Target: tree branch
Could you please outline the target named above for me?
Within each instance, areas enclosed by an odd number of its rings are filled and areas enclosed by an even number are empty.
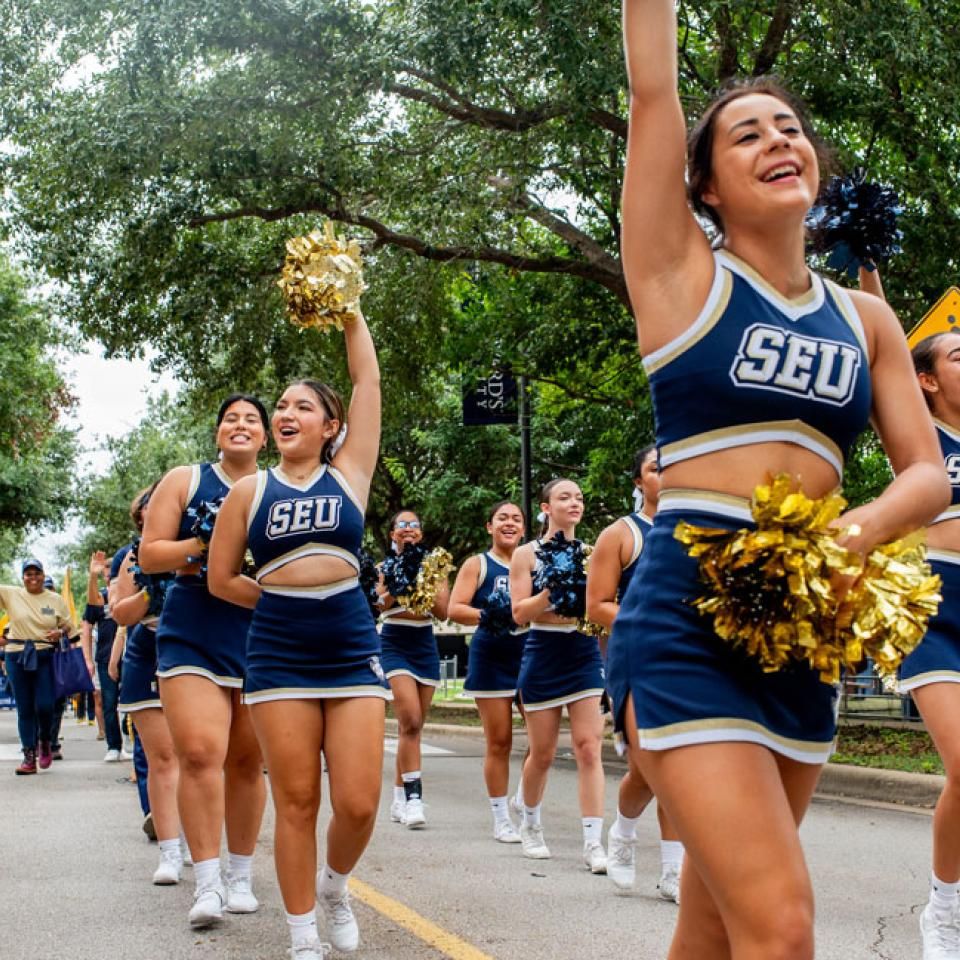
[[[765,75],[772,70],[782,49],[785,38],[793,19],[795,0],[779,0],[777,6],[768,26],[764,40],[756,57],[752,73],[754,77]]]
[[[735,76],[739,72],[738,53],[735,31],[729,8],[726,3],[721,3],[718,7],[715,20],[719,39],[719,49],[718,78],[721,84]]]

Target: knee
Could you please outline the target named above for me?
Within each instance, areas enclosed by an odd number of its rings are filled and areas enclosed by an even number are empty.
[[[351,832],[363,832],[375,821],[378,811],[378,796],[365,797],[353,795],[345,802],[338,802],[334,804],[334,814],[338,821]]]
[[[776,910],[771,912],[769,928],[762,932],[760,940],[762,955],[770,960],[812,960],[814,953],[813,904],[805,898],[796,898],[791,902],[780,902]]]
[[[259,750],[250,750],[235,756],[229,754],[224,767],[225,773],[232,781],[243,781],[254,783],[263,779],[263,761]]]
[[[423,716],[420,712],[410,711],[404,711],[398,715],[398,726],[400,734],[404,736],[419,736],[422,730],[424,721]]]
[[[594,766],[600,764],[601,754],[601,742],[600,737],[592,734],[573,737],[573,750],[579,766]]]
[[[223,757],[221,752],[212,744],[206,741],[194,740],[180,745],[177,755],[181,772],[186,777],[201,777],[213,774],[219,775],[223,767]]]
[[[508,758],[510,754],[512,746],[512,737],[509,731],[488,736],[486,751],[488,757],[494,758],[502,760]]]
[[[308,830],[312,833],[315,828],[320,804],[319,792],[309,787],[305,787],[301,789],[285,789],[281,791],[274,790],[274,794],[277,816],[289,825],[299,829]]]
[[[556,748],[555,744],[549,744],[547,745],[541,745],[531,746],[527,762],[533,766],[533,768],[541,772],[549,770],[554,758]]]

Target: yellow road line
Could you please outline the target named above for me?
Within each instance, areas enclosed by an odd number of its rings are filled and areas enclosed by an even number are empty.
[[[353,877],[349,882],[352,894],[359,900],[411,933],[419,939],[452,960],[493,960],[493,958],[462,939],[438,926],[405,905],[379,892],[367,884]]]

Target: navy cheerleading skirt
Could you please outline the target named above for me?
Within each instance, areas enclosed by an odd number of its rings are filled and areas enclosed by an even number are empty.
[[[463,693],[478,699],[506,697],[514,698],[518,689],[518,681],[527,631],[498,636],[478,627],[471,639],[469,646],[468,664]]]
[[[404,675],[413,677],[419,684],[437,687],[440,681],[440,663],[438,649],[434,634],[432,620],[418,621],[390,618],[381,619],[380,636],[383,669],[387,678]]]
[[[124,651],[118,705],[120,712],[130,713],[150,709],[162,708],[158,687],[157,674],[157,648],[155,630],[141,623],[132,628],[128,636]]]
[[[176,578],[167,593],[156,634],[158,650],[158,677],[164,679],[184,675],[200,675],[223,687],[242,688],[245,669],[246,639],[253,611],[210,595],[204,579],[198,576],[181,576]]]
[[[574,624],[531,624],[524,648],[518,680],[519,691],[524,708],[529,712],[559,707],[589,697],[601,697],[604,691],[604,672],[597,640],[579,631]]]
[[[920,644],[903,660],[900,670],[899,692],[906,692],[928,684],[944,682],[960,683],[960,552],[930,548],[927,555],[933,571],[941,576],[943,600],[936,615],[929,620],[927,632]]]
[[[292,595],[283,588],[265,587],[255,609],[248,636],[244,702],[254,704],[272,700],[371,697],[392,698],[381,664],[379,639],[367,600],[356,579],[306,591],[299,589]]]
[[[706,592],[698,573],[698,563],[673,536],[679,520],[703,527],[734,529],[754,526],[747,500],[705,491],[664,491],[638,568],[630,584],[613,627],[608,649],[608,687],[613,703],[615,725],[621,733],[630,719],[625,716],[628,695],[632,695],[636,727],[642,749],[659,750],[712,742],[753,742],[796,761],[819,764],[829,759],[836,731],[837,687],[821,680],[818,672],[799,662],[777,672],[764,672],[759,662],[714,634],[711,618],[702,616],[691,604]]]

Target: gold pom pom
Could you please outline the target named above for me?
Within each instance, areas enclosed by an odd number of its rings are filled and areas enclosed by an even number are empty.
[[[924,533],[919,531],[900,540],[875,548],[868,556],[863,574],[842,600],[836,618],[836,631],[853,660],[868,656],[874,660],[877,672],[882,677],[893,677],[902,659],[915,649],[925,635],[929,618],[935,614],[942,599],[940,576],[933,573],[925,557]]]
[[[428,615],[433,607],[438,591],[453,570],[453,559],[450,553],[439,546],[425,555],[418,572],[414,589],[407,594],[396,598],[399,605],[409,612],[422,616]]]
[[[358,317],[360,296],[366,289],[362,275],[361,256],[359,242],[336,236],[332,222],[326,221],[323,232],[314,231],[307,235],[290,239],[286,244],[287,254],[280,278],[277,282],[285,296],[288,316],[297,326],[318,328],[327,333],[333,328],[342,330],[345,323],[353,322]]]
[[[577,627],[580,632],[587,636],[596,638],[598,641],[609,636],[609,631],[602,625],[586,618],[583,618],[578,621]]]

